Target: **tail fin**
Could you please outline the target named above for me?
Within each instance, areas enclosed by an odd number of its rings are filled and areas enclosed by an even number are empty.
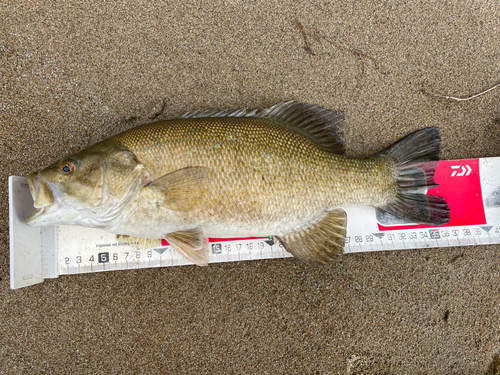
[[[396,163],[398,191],[396,199],[385,207],[379,207],[378,209],[414,223],[430,225],[444,225],[450,220],[450,210],[446,200],[442,197],[430,195],[426,195],[426,190],[435,187],[434,175],[438,162],[441,143],[440,132],[438,128],[429,127],[415,132],[402,139],[383,151],[378,155],[392,160]]]

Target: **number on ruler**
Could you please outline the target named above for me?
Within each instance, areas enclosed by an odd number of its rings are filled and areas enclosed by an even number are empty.
[[[212,254],[221,254],[222,252],[222,245],[220,244],[212,244],[211,247],[212,250]]]
[[[98,253],[98,263],[105,263],[109,262],[109,253],[107,252],[103,252],[105,253]]]
[[[440,233],[438,229],[431,229],[430,231],[429,229],[430,238],[433,239],[440,239]]]

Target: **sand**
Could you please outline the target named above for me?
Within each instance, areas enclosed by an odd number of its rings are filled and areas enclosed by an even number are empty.
[[[173,118],[185,112],[202,108],[264,108],[283,100],[292,99],[346,112],[345,133],[349,155],[369,156],[416,129],[436,125],[443,133],[443,159],[500,156],[500,88],[473,100],[458,103],[422,94],[421,88],[449,95],[469,96],[498,83],[500,68],[500,6],[497,1],[426,2],[398,1],[170,1],[4,1],[0,6],[0,142],[2,195],[0,199],[0,373],[95,374],[142,373],[239,374],[498,374],[500,366],[500,246],[487,246],[401,251],[347,255],[328,267],[312,268],[292,259],[217,264],[202,269],[190,266],[62,277],[14,292],[9,286],[8,213],[7,180],[9,175],[25,175],[114,134],[156,118]],[[345,48],[339,48],[315,36],[314,27]]]

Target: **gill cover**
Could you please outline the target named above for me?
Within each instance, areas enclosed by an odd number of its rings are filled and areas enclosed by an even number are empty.
[[[143,164],[139,162],[134,154],[127,150],[118,150],[114,148],[105,148],[96,152],[90,152],[84,151],[71,157],[75,161],[76,167],[73,173],[67,175],[65,179],[61,182],[61,204],[66,203],[76,208],[90,208],[101,206],[113,205],[121,201],[138,185],[147,178],[140,179],[141,175],[145,168]],[[43,171],[39,173],[43,176]]]
[[[137,184],[143,185],[150,182],[149,174],[145,170],[144,165],[138,161],[135,155],[131,152],[127,150],[121,150],[111,154],[109,157],[104,159],[104,172],[106,179],[106,184],[109,194],[117,201],[122,201],[129,193],[136,183]]]
[[[70,204],[76,208],[84,208],[95,207],[101,203],[102,197],[104,178],[104,173],[100,158],[84,158],[81,160],[76,159],[76,170],[61,181],[60,196],[61,194],[61,203],[66,203]]]

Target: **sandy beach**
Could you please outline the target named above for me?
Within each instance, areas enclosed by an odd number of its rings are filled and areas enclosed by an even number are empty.
[[[62,2],[19,0],[0,3],[0,183],[3,193],[0,198],[0,374],[102,374],[500,374],[500,246],[457,247],[344,255],[331,265],[315,269],[294,259],[283,259],[125,271],[59,277],[22,290],[9,289],[8,176],[28,174],[126,129],[158,119],[170,119],[197,109],[265,108],[284,100],[295,100],[345,112],[345,136],[348,155],[362,157],[372,155],[413,131],[432,125],[441,128],[443,159],[500,156],[500,87],[470,101],[449,100],[422,93],[422,89],[448,96],[467,97],[500,83],[500,6],[497,1],[424,2],[404,1],[156,1],[136,0],[125,2],[67,0]]]

